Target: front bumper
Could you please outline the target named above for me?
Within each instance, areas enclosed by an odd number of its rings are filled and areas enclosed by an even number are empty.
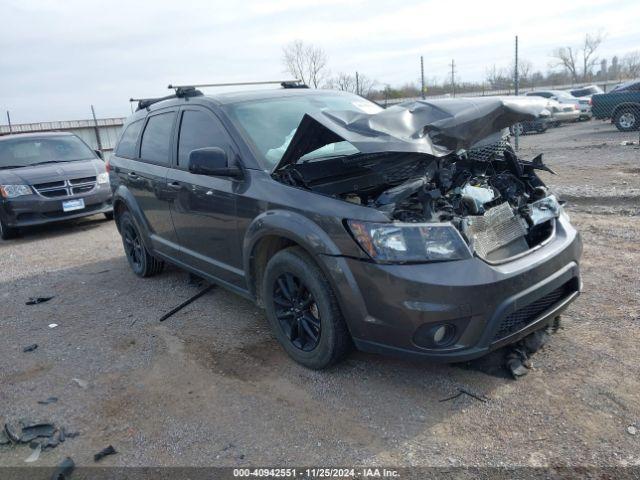
[[[101,213],[108,213],[113,210],[111,190],[108,185],[94,188],[91,192],[85,194],[66,197],[49,198],[36,194],[10,199],[0,199],[0,217],[7,226],[15,228],[33,226],[70,219],[80,218]],[[85,208],[80,210],[64,212],[62,206],[63,201],[80,198],[84,200]]]
[[[566,220],[558,218],[555,236],[544,246],[522,257],[501,265],[491,265],[478,258],[461,261],[414,265],[382,265],[351,258],[329,258],[329,267],[340,302],[356,346],[361,350],[450,362],[463,361],[479,357],[495,349],[518,340],[531,332],[547,325],[569,305],[579,294],[581,282],[578,263],[582,248],[580,236]],[[442,324],[453,325],[458,333],[451,345],[440,348],[426,345],[423,334]]]

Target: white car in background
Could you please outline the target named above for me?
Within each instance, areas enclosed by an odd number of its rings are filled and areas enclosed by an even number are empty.
[[[556,101],[562,105],[564,111],[564,106],[571,105],[575,105],[575,108],[579,111],[578,120],[589,120],[593,117],[589,99],[576,98],[567,91],[557,90],[535,90],[537,91],[527,92],[525,96],[536,96],[550,99]]]

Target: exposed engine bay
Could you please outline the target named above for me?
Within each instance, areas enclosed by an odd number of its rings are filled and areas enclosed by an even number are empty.
[[[535,119],[544,115],[546,104],[529,98],[515,97],[486,97],[407,102],[376,113],[346,111],[326,111],[304,115],[271,175],[278,181],[383,212],[395,228],[349,225],[367,246],[370,256],[388,261],[411,261],[462,258],[464,254],[459,247],[490,262],[499,262],[523,253],[543,243],[552,236],[561,207],[538,176],[536,170],[552,171],[543,164],[541,154],[530,161],[519,159],[509,143],[507,128],[515,123]],[[353,146],[350,153],[335,147],[346,144]],[[437,229],[449,236],[446,241],[435,233]]]
[[[531,161],[520,160],[509,145],[486,158],[473,154],[473,150],[461,151],[438,157],[422,153],[384,153],[361,154],[290,164],[273,174],[276,179],[289,185],[338,198],[348,202],[376,209],[386,214],[390,221],[401,223],[423,223],[450,222],[460,233],[473,252],[485,260],[498,262],[525,252],[541,244],[553,234],[556,219],[561,209],[559,203],[536,174],[536,170],[552,171],[542,163],[541,154]]]

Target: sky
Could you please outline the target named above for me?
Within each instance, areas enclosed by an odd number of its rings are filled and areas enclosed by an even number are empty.
[[[290,79],[282,64],[282,46],[296,39],[322,47],[327,54],[331,73],[359,71],[384,86],[419,81],[419,55],[425,56],[425,77],[442,81],[448,75],[450,61],[455,58],[457,81],[482,81],[489,66],[505,67],[513,60],[514,36],[519,35],[520,56],[532,62],[535,69],[548,70],[552,48],[567,45],[579,45],[587,32],[605,31],[606,38],[598,53],[601,58],[640,49],[640,0],[539,0],[533,3],[492,1],[291,0],[196,1],[134,0],[2,0],[0,7],[0,124],[6,124],[5,111],[10,110],[12,123],[18,123],[89,118],[92,103],[99,118],[130,115],[129,97],[166,96],[168,83],[183,84]]]

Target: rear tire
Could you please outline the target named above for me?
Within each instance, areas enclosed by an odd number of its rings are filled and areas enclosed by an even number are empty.
[[[262,284],[262,294],[269,323],[276,337],[290,357],[305,367],[317,370],[327,368],[342,359],[352,347],[351,338],[341,312],[333,289],[316,263],[305,251],[298,247],[293,247],[281,251],[274,255],[267,264]]]
[[[157,274],[161,272],[164,266],[164,262],[153,257],[148,251],[144,245],[139,231],[135,224],[131,215],[129,212],[124,212],[119,218],[120,231],[126,256],[129,264],[134,273],[140,277],[149,277]]]
[[[11,227],[7,226],[0,218],[0,238],[4,240],[9,240],[14,238],[18,236],[18,229]]]
[[[617,111],[614,117],[613,121],[616,127],[619,131],[626,132],[637,130],[640,128],[640,107],[624,107]]]

